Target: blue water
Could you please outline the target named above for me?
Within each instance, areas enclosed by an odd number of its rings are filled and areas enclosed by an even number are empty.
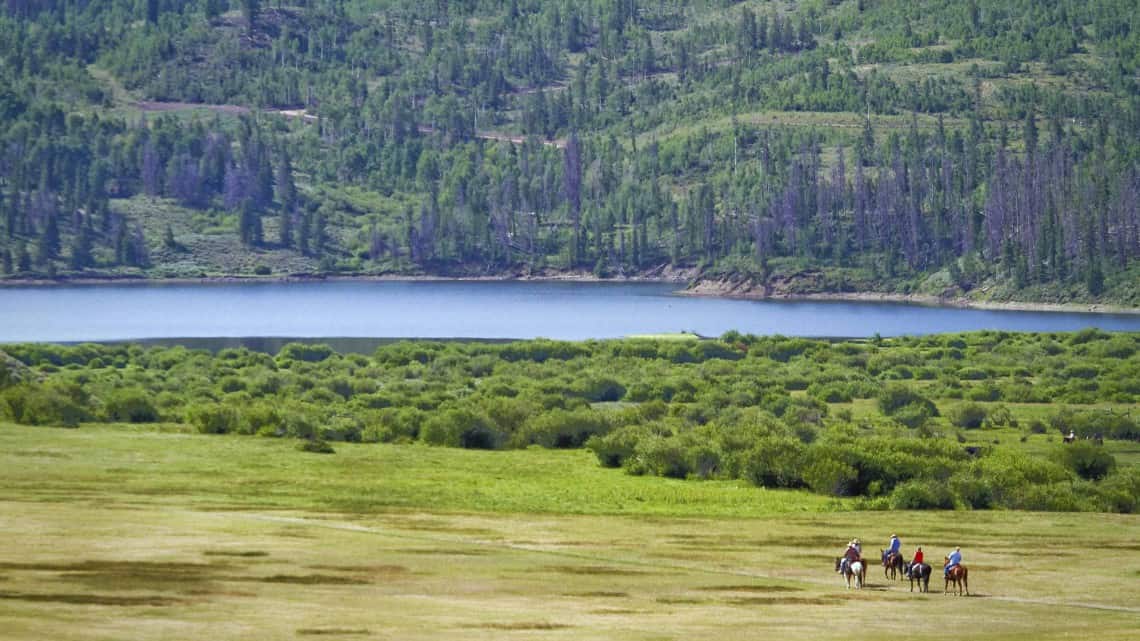
[[[716,336],[733,329],[746,333],[839,337],[887,336],[992,329],[1023,331],[1064,331],[1085,328],[1140,331],[1140,315],[974,310],[872,302],[757,301],[673,296],[674,285],[651,283],[615,283],[424,281],[409,282],[319,281],[296,283],[147,284],[0,288],[0,342],[43,341],[91,341],[181,337],[380,337],[584,339],[683,331]]]

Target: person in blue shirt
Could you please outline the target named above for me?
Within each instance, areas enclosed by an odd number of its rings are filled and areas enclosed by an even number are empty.
[[[885,563],[887,559],[892,553],[901,555],[901,542],[896,534],[891,534],[890,539],[889,548],[883,553],[882,560]]]
[[[948,561],[944,568],[944,575],[947,577],[952,568],[960,565],[962,557],[960,547],[956,547],[954,551],[947,556]]]

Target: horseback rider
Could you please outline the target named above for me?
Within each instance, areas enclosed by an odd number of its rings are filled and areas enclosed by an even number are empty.
[[[881,561],[886,564],[887,559],[893,554],[901,556],[901,542],[897,536],[898,535],[891,533],[889,547],[883,554]]]
[[[948,578],[951,569],[961,564],[962,555],[959,547],[956,547],[954,551],[948,555],[946,564],[944,567],[944,575]]]
[[[922,550],[921,546],[917,546],[914,555],[913,559],[908,566],[908,571],[922,564],[924,560],[924,554]]]
[[[861,560],[861,556],[858,547],[858,538],[849,543],[841,559],[839,571],[842,575],[853,563]]]

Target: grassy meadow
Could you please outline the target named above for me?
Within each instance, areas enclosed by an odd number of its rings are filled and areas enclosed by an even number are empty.
[[[0,552],[0,628],[5,639],[286,639],[290,638],[449,639],[691,639],[695,638],[866,639],[905,634],[908,638],[1131,639],[1140,625],[1140,516],[1003,511],[854,511],[854,502],[797,491],[762,489],[737,481],[684,481],[604,470],[583,450],[526,449],[491,452],[408,444],[337,444],[334,456],[303,453],[289,440],[191,434],[178,425],[86,425],[70,430],[0,424],[0,524],[6,541]],[[832,559],[849,538],[859,536],[872,556],[894,530],[908,552],[921,543],[932,560],[960,544],[971,572],[971,599],[944,596],[937,578],[929,595],[911,594],[905,582],[889,581],[873,566],[866,590],[846,590],[831,569]]]

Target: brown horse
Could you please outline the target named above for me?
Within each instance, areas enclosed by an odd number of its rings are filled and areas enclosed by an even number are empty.
[[[946,574],[945,581],[944,594],[949,594],[949,587],[952,583],[956,586],[958,595],[961,596],[964,588],[966,596],[969,596],[968,585],[968,569],[962,565],[958,565],[953,568]],[[944,557],[944,563],[948,563],[949,559]]]
[[[892,579],[902,579],[906,566],[901,554],[894,552],[888,553],[881,549],[880,551],[884,570],[884,577]]]

